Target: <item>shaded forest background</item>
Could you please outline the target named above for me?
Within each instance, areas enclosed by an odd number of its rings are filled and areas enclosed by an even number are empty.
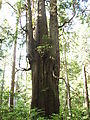
[[[35,0],[29,1],[31,0],[16,0],[13,2],[4,0],[2,1],[0,0],[0,120],[50,120],[48,119],[55,120],[89,120],[90,114],[90,2],[86,0],[47,0],[43,2],[43,0],[38,0],[40,1]],[[44,108],[42,103],[41,105],[41,101],[43,101],[43,97],[40,97],[38,101],[38,106],[34,103],[32,103],[32,91],[37,92],[37,87],[32,86],[32,77],[33,79],[32,73],[34,73],[36,78],[40,80],[39,74],[41,74],[42,58],[47,61],[42,65],[51,66],[49,70],[47,66],[43,68],[46,70],[48,69],[48,74],[51,74],[50,70],[53,69],[53,62],[54,56],[57,63],[58,59],[55,55],[55,49],[56,51],[59,44],[60,66],[59,74],[57,71],[58,69],[56,65],[54,71],[51,76],[47,75],[51,78],[52,76],[54,80],[58,79],[57,83],[58,89],[55,95],[58,96],[58,92],[59,90],[59,95],[60,107],[58,103],[58,105],[55,109],[59,108],[59,112],[52,110],[54,108],[50,102],[51,107],[45,108],[46,112],[44,117],[44,111],[43,111],[37,107]],[[40,28],[44,27],[40,32],[45,35],[42,36],[39,32],[38,35],[40,40],[41,40],[38,46],[34,43],[36,45],[37,53],[33,53],[35,54],[34,58],[39,54],[38,62],[32,64],[32,57],[28,58],[27,53],[31,50],[32,46],[30,41],[27,41],[31,38],[33,32],[33,38],[36,38],[36,31],[38,11],[42,16],[41,10],[38,6],[39,2],[45,3],[44,8],[45,6],[46,12],[47,21],[39,25]],[[52,6],[54,1],[57,5],[56,13],[57,12],[56,18],[56,22],[50,24],[50,16],[51,12],[50,3]],[[39,67],[38,71],[39,71],[37,78],[34,72],[35,70],[35,65]],[[56,82],[55,83],[51,82],[51,90],[50,92],[54,91]],[[39,90],[44,92],[49,90],[46,88],[42,88],[43,86]],[[53,36],[52,39],[55,38],[54,45],[50,40],[51,36]],[[58,26],[54,29],[57,34],[52,34],[54,26]],[[46,99],[53,101],[53,96],[49,96],[50,100],[48,97]],[[52,59],[48,65],[46,64],[49,58]],[[46,58],[47,53],[52,55]],[[47,86],[48,81],[46,81],[45,85]],[[42,43],[42,37],[45,40]],[[33,94],[34,98],[36,97],[36,94]],[[48,38],[46,30],[47,28],[48,34]],[[29,27],[31,22],[31,28]],[[45,29],[46,24],[48,25]],[[40,15],[38,18],[40,19]],[[27,32],[29,29],[29,33]],[[30,36],[28,35],[30,32]],[[46,94],[52,95],[48,93]],[[39,7],[43,8],[42,6]],[[52,32],[49,31],[52,30]],[[57,22],[58,19],[58,24]],[[58,65],[59,67],[59,62]],[[31,106],[36,106],[34,107]]]

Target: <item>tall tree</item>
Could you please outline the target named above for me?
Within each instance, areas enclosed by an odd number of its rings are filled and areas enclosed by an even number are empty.
[[[4,87],[5,77],[5,70],[6,64],[6,60],[7,59],[3,60],[4,61],[3,74],[1,84],[1,86],[0,93],[1,91],[0,96],[0,106],[1,106],[2,106],[3,102]],[[0,120],[2,120],[2,115],[1,117],[2,113],[2,108],[3,107],[0,107]]]
[[[12,75],[11,84],[11,88],[10,93],[11,91],[10,96],[10,104],[11,112],[14,105],[14,94],[15,80],[15,73],[16,59],[16,51],[17,41],[18,31],[19,17],[17,17],[16,26],[16,28],[14,40],[14,44],[13,57],[12,70]]]
[[[57,11],[57,0],[51,0],[50,3],[50,39],[48,36],[48,32],[46,16],[45,4],[45,0],[38,0],[38,9],[37,24],[36,29],[35,40],[33,39],[32,24],[31,5],[30,0],[28,0],[28,9],[29,19],[28,38],[28,54],[29,62],[31,67],[32,73],[32,98],[31,107],[33,108],[35,107],[44,111],[46,116],[50,115],[53,113],[59,113],[59,100],[58,83],[58,79],[53,76],[53,74],[54,74],[59,77],[59,66],[60,68],[59,61],[59,49],[58,34],[58,30]]]
[[[3,96],[4,88],[5,76],[5,71],[6,63],[6,59],[2,61],[4,61],[4,62],[3,75],[1,85],[1,93],[0,100],[0,104],[2,104],[3,100]]]
[[[84,86],[85,88],[84,87],[85,91],[85,101],[87,109],[88,117],[89,118],[90,117],[89,106],[89,98],[88,89],[87,80],[86,71],[86,67],[83,63],[82,67],[83,75]]]
[[[64,49],[64,53],[65,65],[65,74],[66,88],[66,103],[68,110],[69,116],[70,118],[69,119],[71,120],[71,102],[70,91],[70,87],[68,75],[67,61],[66,48],[66,39],[65,41]]]
[[[53,66],[51,73],[52,71],[56,77],[57,75],[59,78],[60,66],[60,61],[59,46],[58,31],[58,27],[57,12],[57,0],[51,0],[50,3],[50,36],[51,44],[52,48],[50,52],[50,56],[52,57],[52,65],[50,66]],[[59,97],[58,86],[59,82],[58,84],[58,78],[56,78],[53,76],[52,78],[51,76],[52,86],[54,91],[52,92],[54,92],[53,101],[55,102],[55,106],[53,106],[53,110],[54,109],[56,110],[54,112],[58,113],[59,111],[59,103],[60,105],[59,101]]]

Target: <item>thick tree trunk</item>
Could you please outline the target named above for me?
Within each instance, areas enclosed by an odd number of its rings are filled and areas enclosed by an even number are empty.
[[[84,85],[85,89],[84,87],[85,91],[85,100],[87,108],[88,117],[90,117],[89,106],[89,97],[88,90],[87,81],[86,72],[86,68],[84,64],[82,65],[83,75]]]
[[[51,54],[49,55],[51,55],[53,60],[54,60],[53,70],[51,71],[53,71],[55,75],[59,77],[60,69],[60,59],[59,46],[58,31],[58,27],[57,12],[57,0],[50,0],[50,36],[52,47]],[[59,82],[58,79],[53,78],[52,80],[52,84],[54,85],[52,85],[54,89],[56,97],[54,95],[55,99],[55,103],[56,101],[55,106],[56,106],[55,109],[57,114],[59,111],[59,104],[60,106],[59,99],[59,93],[58,86]]]
[[[31,107],[34,108],[42,109],[45,113],[46,116],[50,115],[53,113],[59,113],[59,100],[58,83],[58,79],[57,79],[53,77],[53,73],[58,76],[59,76],[59,52],[58,35],[58,31],[57,16],[57,12],[56,14],[57,8],[55,4],[55,16],[51,17],[53,16],[51,14],[50,24],[50,28],[54,30],[52,32],[51,30],[51,35],[49,39],[48,37],[48,33],[47,24],[45,8],[45,0],[39,0],[38,3],[38,14],[37,23],[35,39],[36,43],[34,54],[32,65],[32,98]],[[52,6],[53,0],[51,3],[51,9],[53,8],[53,4]],[[54,26],[52,25],[53,23],[54,25]],[[29,28],[32,29],[32,28],[33,27]],[[29,38],[30,42],[32,39],[30,40]],[[56,0],[55,3],[56,5]],[[30,10],[29,12],[31,12]],[[55,32],[55,34],[53,33]],[[54,34],[54,37],[53,35]],[[34,43],[34,40],[33,41]]]

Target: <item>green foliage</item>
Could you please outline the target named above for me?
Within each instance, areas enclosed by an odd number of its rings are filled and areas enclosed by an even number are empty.
[[[9,108],[8,106],[7,112],[3,113],[2,120],[22,120],[23,119],[24,120],[29,119],[29,112],[25,106],[20,103],[20,106],[18,106],[13,110],[15,111],[11,112],[10,113]],[[5,108],[3,111],[5,111],[7,109]],[[23,108],[24,106],[24,110]],[[21,107],[21,105],[22,105],[22,106]]]
[[[45,117],[43,117],[44,115],[44,111],[41,110],[41,109],[33,108],[35,109],[31,109],[30,114],[30,119],[33,120],[44,120]]]
[[[26,120],[27,119],[28,120],[29,118],[29,107],[26,103],[26,106],[25,103],[21,100],[22,101],[17,101],[16,105],[12,112],[10,112],[10,109],[8,103],[5,103],[5,99],[4,98],[4,103],[2,104],[1,109],[0,115],[2,118],[2,120],[23,120],[21,119]],[[6,95],[6,97],[7,97],[7,96]]]
[[[4,58],[7,54],[9,52],[7,52],[10,47],[11,49],[13,41],[13,36],[14,36],[12,32],[13,32],[12,29],[8,23],[9,22],[5,19],[2,24],[2,26],[0,26],[0,59]]]
[[[48,44],[45,45],[41,45],[37,47],[37,50],[39,54],[43,56],[47,50],[48,52],[49,50],[49,49],[53,48]]]
[[[68,21],[69,18],[66,12],[66,8],[68,11],[72,6],[72,2],[68,1],[69,0],[65,1],[61,0],[59,3],[58,8],[59,14],[58,12],[59,19],[61,24],[67,21]]]
[[[60,120],[60,116],[57,114],[52,114],[51,119],[54,120]]]
[[[70,79],[72,79],[77,78],[77,77],[80,73],[81,69],[77,62],[78,61],[73,60],[69,63],[68,64],[68,74]]]
[[[47,52],[49,52],[52,47],[52,45],[50,39],[49,40],[48,36],[44,35],[42,38],[42,45],[41,43],[38,47],[37,45],[37,49],[38,53],[42,56]]]

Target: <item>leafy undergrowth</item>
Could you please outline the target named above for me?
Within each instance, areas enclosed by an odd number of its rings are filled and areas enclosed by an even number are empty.
[[[48,118],[42,116],[43,112],[43,111],[35,109],[33,109],[30,111],[29,105],[24,105],[26,104],[22,101],[18,101],[17,104],[14,109],[13,112],[10,112],[10,107],[9,109],[8,105],[3,104],[0,109],[1,109],[0,114],[0,115],[2,119],[3,120],[66,120],[66,113],[63,111],[61,109],[59,115],[55,114],[54,114]],[[80,110],[82,109],[78,109],[74,108],[73,110],[72,108],[72,116],[71,120],[89,120],[87,114],[86,115],[86,110],[84,109]],[[70,120],[70,118],[68,114],[67,116],[67,120]]]

